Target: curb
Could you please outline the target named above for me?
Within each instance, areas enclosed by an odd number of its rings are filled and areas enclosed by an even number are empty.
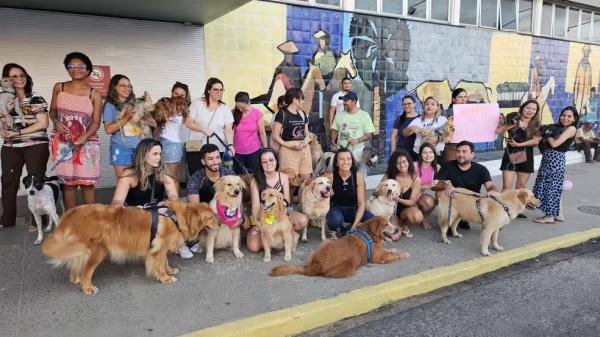
[[[600,237],[600,227],[560,236],[524,246],[487,257],[481,257],[449,266],[439,267],[389,281],[376,285],[353,290],[333,297],[315,301],[230,322],[199,330],[183,335],[185,337],[268,337],[291,336],[336,322],[343,319],[363,314],[399,300],[425,293],[470,279],[477,276],[556,250],[569,247]]]

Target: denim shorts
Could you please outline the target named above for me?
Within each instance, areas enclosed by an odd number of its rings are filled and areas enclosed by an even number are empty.
[[[162,150],[162,159],[164,163],[178,163],[182,160],[184,152],[184,143],[178,142],[173,142],[168,140],[164,138],[161,138]]]
[[[117,166],[131,166],[133,162],[133,158],[135,149],[126,146],[121,144],[111,142],[109,150],[109,161],[110,165]]]

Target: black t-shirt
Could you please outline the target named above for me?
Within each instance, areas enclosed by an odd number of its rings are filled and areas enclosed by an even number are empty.
[[[305,130],[305,126],[308,122],[308,118],[304,112],[299,111],[295,115],[286,109],[278,112],[275,118],[275,122],[282,124],[282,131],[281,136],[282,140],[287,141],[300,140],[304,140],[305,136],[304,132]]]
[[[413,150],[416,137],[416,134],[413,134],[407,137],[403,136],[402,133],[414,119],[419,116],[411,117],[405,117],[403,122],[401,124],[400,121],[403,115],[401,115],[394,121],[393,128],[398,130],[397,146],[396,149],[403,149],[411,153]]]
[[[482,185],[487,182],[492,180],[488,169],[484,166],[475,162],[471,162],[471,166],[468,170],[464,171],[460,169],[456,160],[449,162],[442,166],[440,172],[436,175],[436,179],[443,180],[450,180],[453,186],[467,189],[480,194]]]

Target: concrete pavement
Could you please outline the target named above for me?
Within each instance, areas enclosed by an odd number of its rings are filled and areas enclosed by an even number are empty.
[[[402,240],[386,246],[410,252],[411,258],[388,266],[370,265],[363,268],[354,277],[346,279],[309,278],[298,276],[271,278],[266,274],[273,267],[282,263],[282,253],[276,253],[270,263],[262,263],[262,254],[248,254],[242,259],[235,259],[230,250],[215,253],[215,265],[205,264],[203,255],[190,260],[182,260],[175,256],[171,257],[171,265],[180,268],[179,282],[172,286],[164,286],[146,277],[142,264],[116,265],[105,261],[96,271],[94,281],[101,291],[98,295],[89,297],[68,282],[66,269],[53,269],[46,263],[37,246],[33,246],[34,234],[27,233],[24,226],[0,231],[0,335],[5,336],[165,336],[176,335],[259,314],[333,296],[427,270],[479,258],[479,229],[476,225],[471,231],[462,231],[464,237],[447,246],[438,241],[439,234],[437,230],[414,229],[415,238]],[[500,243],[508,250],[562,235],[598,227],[599,216],[580,212],[578,206],[600,206],[598,195],[598,171],[600,164],[575,164],[567,167],[567,178],[574,183],[574,189],[566,193],[564,199],[566,223],[536,224],[527,219],[517,219],[501,232]],[[319,232],[313,229],[309,234],[310,244],[300,243],[297,252],[293,256],[293,263],[302,263],[319,242]],[[526,211],[529,216],[539,215],[534,211]]]

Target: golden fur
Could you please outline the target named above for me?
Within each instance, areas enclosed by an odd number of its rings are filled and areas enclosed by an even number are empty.
[[[271,248],[276,249],[285,249],[284,261],[291,261],[291,253],[295,252],[299,238],[299,234],[294,230],[288,214],[286,208],[283,194],[277,190],[270,188],[261,192],[261,207],[259,214],[258,225],[260,229],[261,239],[264,251],[264,255],[263,262],[271,262]]]
[[[309,257],[305,266],[291,265],[283,265],[273,268],[270,273],[271,276],[280,276],[294,274],[300,274],[308,276],[322,276],[336,278],[340,278],[352,276],[359,267],[368,264],[366,243],[360,238],[354,235],[347,235],[340,239],[324,241]],[[395,234],[399,229],[393,227],[384,217],[376,216],[359,225],[369,233],[374,242],[372,245],[372,256],[371,263],[383,264],[392,262],[409,257],[409,253],[392,250],[387,250],[382,247],[381,243],[384,237]]]
[[[314,170],[318,161],[321,157],[323,154],[323,150],[321,144],[319,143],[317,135],[316,136],[313,132],[309,133],[309,140],[310,138],[309,146],[312,160],[313,170]]]
[[[243,195],[243,190],[247,188],[243,180],[238,176],[221,176],[213,186],[216,192],[210,203],[211,208],[216,215],[217,213],[217,199],[220,204],[227,206],[230,210],[238,207],[239,216],[238,221],[232,230],[225,224],[221,222],[217,228],[212,228],[204,232],[200,236],[200,244],[202,249],[206,251],[206,262],[210,263],[214,263],[214,249],[222,249],[231,247],[235,256],[241,259],[244,255],[240,249],[240,226],[244,220],[242,199]]]
[[[299,187],[302,183],[302,179],[292,170],[294,169],[285,168],[287,169],[281,169],[280,172],[285,174],[288,176],[289,182],[290,187]]]
[[[168,120],[172,117],[179,115],[181,115],[185,118],[189,112],[189,108],[186,100],[182,97],[165,98],[160,99],[157,103],[154,104],[154,109],[151,114],[157,123],[157,127],[155,129],[158,134],[155,134],[155,138],[160,138],[160,133],[162,129]]]
[[[87,294],[95,294],[99,289],[92,284],[92,276],[96,268],[108,254],[113,261],[122,262],[138,257],[145,259],[146,272],[148,276],[155,278],[164,284],[172,284],[178,280],[172,276],[179,271],[169,266],[166,252],[173,252],[186,241],[195,239],[204,228],[215,228],[219,225],[209,206],[205,203],[192,205],[176,201],[168,201],[163,204],[175,212],[179,227],[169,218],[160,215],[156,236],[151,243],[151,213],[136,207],[116,207],[98,204],[84,205],[69,210],[62,216],[60,226],[44,241],[41,248],[44,255],[49,256],[56,265],[66,265],[70,272],[70,281],[75,284],[81,283],[82,290]]]
[[[482,225],[481,236],[480,234],[481,254],[485,256],[491,255],[488,249],[491,241],[492,248],[498,251],[504,250],[498,243],[498,236],[500,228],[507,224],[519,214],[522,213],[528,204],[537,205],[539,201],[529,189],[508,190],[501,193],[494,192],[490,193],[507,206],[509,210],[510,217],[499,203],[488,197],[481,198],[480,207],[483,218],[483,222],[476,208],[476,201],[480,195],[463,188],[455,188],[455,197],[452,202],[450,230],[453,237],[463,237],[456,230],[459,221],[464,220]],[[447,238],[449,197],[443,192],[439,194],[438,212],[439,225],[442,242],[447,243],[451,243]]]
[[[400,193],[400,188],[397,182],[393,179],[388,179],[380,182],[373,194],[368,200],[366,204],[366,209],[376,216],[382,216],[390,221],[395,212],[397,203],[396,200]]]
[[[326,233],[328,230],[325,219],[330,207],[330,198],[332,191],[332,183],[329,178],[322,176],[309,181],[305,182],[301,190],[301,201],[302,211],[307,217],[309,221],[312,225],[321,229],[321,239],[326,241],[327,237]],[[302,235],[302,241],[307,241],[307,227],[304,227]]]

